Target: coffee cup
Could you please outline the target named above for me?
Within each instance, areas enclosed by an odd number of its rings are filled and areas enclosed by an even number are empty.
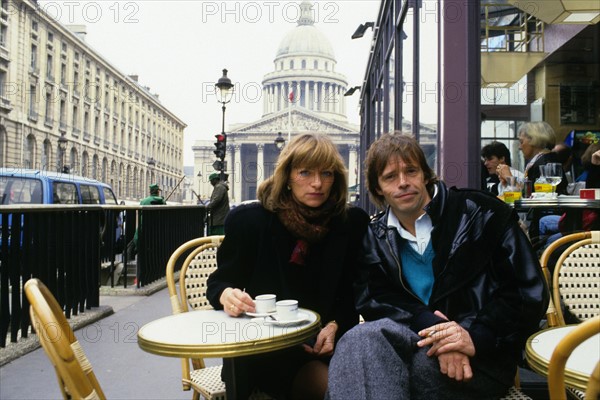
[[[256,313],[262,314],[267,313],[274,312],[276,309],[276,294],[264,294],[256,296],[254,300]]]
[[[298,300],[282,300],[276,302],[276,306],[277,316],[278,320],[284,321],[297,319],[298,311]]]

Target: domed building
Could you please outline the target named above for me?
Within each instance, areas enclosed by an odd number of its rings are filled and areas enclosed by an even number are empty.
[[[273,71],[266,74],[262,82],[263,114],[260,120],[246,124],[232,124],[227,133],[227,150],[226,157],[231,199],[235,202],[255,199],[257,188],[264,179],[272,175],[279,152],[274,141],[280,134],[287,144],[292,136],[308,132],[321,132],[331,137],[344,159],[349,172],[349,186],[357,185],[359,130],[357,125],[348,123],[344,93],[348,90],[345,76],[336,71],[337,63],[333,47],[325,35],[315,25],[312,2],[305,1],[300,4],[300,17],[296,26],[282,40],[275,55]],[[202,176],[209,175],[206,166],[211,166],[215,158],[210,156],[214,147],[212,141],[201,141],[194,146],[196,176],[200,171]],[[213,188],[203,180],[199,191],[209,194]]]

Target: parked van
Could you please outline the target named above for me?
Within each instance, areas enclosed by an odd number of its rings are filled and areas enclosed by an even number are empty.
[[[106,204],[117,205],[118,203],[111,186],[93,179],[65,173],[50,172],[42,170],[37,170],[13,168],[0,168],[0,205],[25,204]]]

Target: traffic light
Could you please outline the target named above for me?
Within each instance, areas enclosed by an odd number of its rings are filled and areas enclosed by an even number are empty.
[[[215,154],[217,158],[223,161],[225,157],[226,145],[226,136],[223,134],[217,134],[215,136],[217,140],[214,144],[215,146],[214,154]]]
[[[222,171],[225,169],[224,166],[224,161],[220,160],[217,160],[213,162],[212,166],[215,171]]]

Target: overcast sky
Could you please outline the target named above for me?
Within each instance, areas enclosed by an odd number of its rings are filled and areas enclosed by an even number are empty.
[[[86,42],[122,73],[139,75],[139,82],[160,96],[161,103],[187,124],[184,141],[184,165],[193,165],[192,146],[197,139],[213,140],[214,134],[221,132],[221,107],[214,94],[214,84],[221,76],[222,68],[227,68],[232,82],[236,84],[238,94],[226,108],[226,125],[256,121],[262,116],[261,83],[264,75],[274,70],[273,61],[280,42],[297,24],[300,2],[286,1],[239,1],[157,0],[119,1],[103,0],[99,1],[39,1],[40,7],[64,24],[85,24],[87,28]],[[372,36],[372,29],[361,39],[352,40],[351,36],[359,23],[376,20],[381,0],[346,0],[342,1],[316,0],[314,5],[316,25],[331,41],[337,58],[337,71],[345,75],[349,86],[360,85],[364,77]],[[359,93],[347,98],[349,122],[359,124],[358,105]]]

